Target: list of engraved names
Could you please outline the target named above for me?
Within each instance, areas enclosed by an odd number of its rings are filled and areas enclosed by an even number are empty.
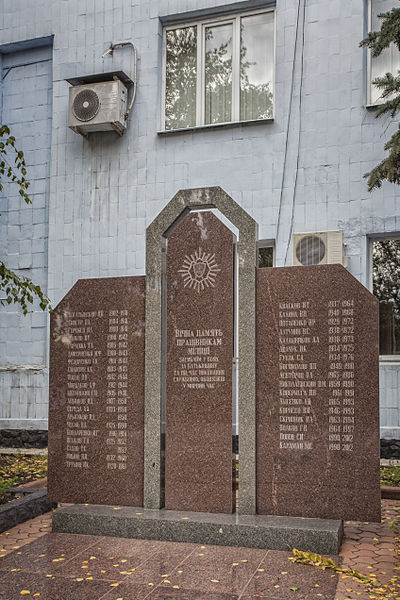
[[[66,467],[77,469],[89,469],[91,465],[91,458],[98,458],[98,452],[105,452],[105,463],[110,470],[126,470],[127,435],[128,339],[128,310],[95,311],[65,311],[64,316],[68,342],[67,367],[66,438]],[[104,337],[97,334],[106,330],[106,349],[104,352]],[[103,382],[106,377],[106,399],[104,400]],[[106,418],[101,414],[105,410]]]
[[[352,451],[354,430],[354,315],[353,300],[339,299],[326,302],[326,318],[317,317],[316,304],[311,301],[293,302],[279,301],[279,445],[280,449],[307,451],[314,448],[316,434],[321,431],[321,423],[328,421],[329,425],[325,441],[330,451]],[[328,373],[326,369],[326,356],[328,352],[328,359]],[[325,345],[328,338],[328,349]]]

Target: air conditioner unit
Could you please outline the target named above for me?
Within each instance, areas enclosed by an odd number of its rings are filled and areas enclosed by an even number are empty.
[[[292,246],[293,266],[304,266],[319,265],[339,263],[347,268],[347,258],[344,253],[343,236],[343,232],[339,230],[337,231],[314,232],[306,233],[297,233],[292,235]]]
[[[114,80],[73,86],[69,88],[69,104],[68,127],[85,136],[90,132],[109,131],[116,131],[119,135],[123,134],[126,128],[127,118],[127,88],[119,79],[115,78]]]

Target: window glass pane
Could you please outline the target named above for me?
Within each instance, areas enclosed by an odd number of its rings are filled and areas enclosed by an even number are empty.
[[[386,355],[395,354],[400,354],[400,240],[386,240],[373,242],[373,293],[380,300],[379,309],[379,334],[380,354]]]
[[[269,267],[273,267],[273,247],[259,247],[258,250],[258,267],[260,268]]]
[[[171,129],[184,128],[196,125],[196,103],[197,59],[197,27],[185,27],[166,32],[166,87],[165,110],[165,129]]]
[[[384,76],[387,71],[395,75],[400,68],[400,53],[394,45],[391,45],[388,49],[384,50],[379,57],[371,58],[371,82],[376,78]],[[372,10],[371,31],[379,31],[382,23],[382,19],[379,19],[377,15],[390,11],[393,7],[398,7],[398,3],[393,0],[371,0],[372,4]],[[381,92],[378,88],[371,83],[371,95],[370,101],[372,104],[381,102],[380,96]]]
[[[274,29],[272,12],[258,15],[241,18],[240,76],[240,120],[248,120],[273,117],[273,62],[274,52],[273,43]]]
[[[232,23],[223,25],[206,27],[205,30],[205,123],[207,124],[228,122],[232,120]]]

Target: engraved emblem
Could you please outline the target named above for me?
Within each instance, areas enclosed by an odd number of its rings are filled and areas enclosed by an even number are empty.
[[[199,293],[203,291],[206,287],[214,287],[216,276],[221,270],[215,262],[215,254],[203,252],[201,247],[189,256],[186,254],[182,267],[179,271],[183,277],[184,287],[194,288]]]

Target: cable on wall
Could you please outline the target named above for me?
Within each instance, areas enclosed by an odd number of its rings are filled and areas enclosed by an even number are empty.
[[[305,39],[305,22],[306,4],[306,0],[303,0],[303,21],[302,34],[301,57],[300,82],[299,95],[299,121],[297,145],[296,162],[295,179],[293,191],[290,226],[286,249],[285,256],[284,265],[286,265],[290,242],[293,230],[295,202],[296,197],[298,173],[299,167],[300,149],[301,127],[302,108],[303,90],[304,57]]]
[[[296,26],[296,30],[293,53],[291,77],[290,95],[289,99],[287,127],[286,132],[285,147],[283,163],[282,176],[279,205],[277,220],[276,243],[278,248],[278,244],[281,221],[281,215],[283,200],[283,193],[287,162],[288,147],[289,133],[292,120],[295,70],[296,54],[296,50],[299,36],[301,8],[303,7],[302,47],[301,75],[300,90],[300,102],[299,107],[301,116],[302,86],[303,82],[304,55],[305,35],[305,18],[306,0],[298,0]],[[290,237],[293,227],[295,191],[294,187],[292,204],[290,232],[285,255],[285,265],[290,242]],[[299,157],[297,151],[296,178],[295,187],[297,183],[297,177]],[[300,144],[300,119],[299,121],[298,148]]]

